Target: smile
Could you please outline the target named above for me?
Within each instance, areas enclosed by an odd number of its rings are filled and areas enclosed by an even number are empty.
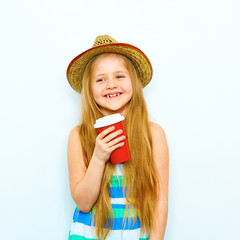
[[[123,93],[118,93],[116,94],[110,95],[106,95],[103,97],[110,98],[115,98],[121,95]]]

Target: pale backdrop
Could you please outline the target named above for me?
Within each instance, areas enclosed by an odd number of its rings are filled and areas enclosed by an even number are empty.
[[[51,0],[33,1],[1,0],[0,7],[1,41],[0,48],[1,84],[0,91],[1,117],[0,134],[0,161],[0,239],[37,240],[49,239],[66,240],[70,226],[75,205],[70,196],[67,167],[67,140],[69,132],[77,123],[79,115],[79,96],[71,88],[66,79],[66,68],[71,59],[92,45],[96,36],[106,33],[121,42],[126,42],[137,46],[143,50],[152,62],[154,72],[152,82],[143,90],[152,120],[159,123],[166,132],[170,153],[169,212],[165,240],[213,240],[240,239],[239,221],[240,209],[239,177],[240,161],[239,139],[240,131],[239,97],[240,79],[240,32],[240,2],[236,0],[168,1],[115,1]]]

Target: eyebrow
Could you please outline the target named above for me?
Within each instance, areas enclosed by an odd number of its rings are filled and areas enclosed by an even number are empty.
[[[128,74],[128,72],[124,71],[115,71],[112,73],[123,73]],[[105,75],[106,74],[102,73],[95,76],[96,79],[97,77]]]

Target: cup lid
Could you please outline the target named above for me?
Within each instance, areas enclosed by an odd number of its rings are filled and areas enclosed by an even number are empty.
[[[125,119],[120,113],[116,113],[116,114],[107,115],[107,116],[97,119],[95,125],[94,123],[94,128],[98,128],[107,126],[121,121]]]

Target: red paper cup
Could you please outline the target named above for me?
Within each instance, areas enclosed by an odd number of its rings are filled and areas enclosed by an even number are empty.
[[[116,164],[121,163],[127,161],[131,158],[128,144],[126,132],[123,120],[126,119],[121,114],[117,113],[118,114],[113,114],[97,119],[95,125],[94,123],[94,128],[97,128],[98,132],[100,133],[104,130],[112,126],[116,126],[115,127],[114,131],[110,132],[109,134],[113,133],[115,131],[119,131],[117,130],[122,129],[123,131],[123,133],[114,138],[116,138],[121,137],[119,136],[125,135],[124,144],[123,146],[118,148],[113,151],[110,157],[110,160],[112,164]]]

